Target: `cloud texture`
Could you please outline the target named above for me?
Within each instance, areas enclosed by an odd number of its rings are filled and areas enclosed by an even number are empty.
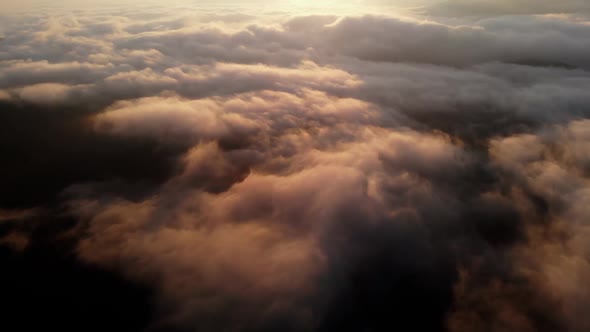
[[[584,1],[545,2],[530,11],[530,1],[422,2],[408,14],[363,15],[385,5],[409,7],[407,3],[364,2],[356,14],[305,14],[288,6],[254,8],[252,4],[149,6],[133,9],[59,10],[60,15],[11,15],[0,28],[0,257],[10,272],[0,279],[3,289],[16,285],[1,307],[17,320],[28,315],[21,291],[30,299],[50,294],[31,311],[53,317],[47,324],[63,330],[100,329],[135,331],[374,331],[406,330],[463,332],[472,331],[589,331],[590,321],[585,315],[590,299],[586,284],[590,274],[590,93],[590,26]],[[44,261],[53,263],[58,272],[43,281]],[[36,328],[35,322],[24,322],[23,330]],[[56,286],[61,296],[45,290]],[[38,286],[26,288],[23,280]]]

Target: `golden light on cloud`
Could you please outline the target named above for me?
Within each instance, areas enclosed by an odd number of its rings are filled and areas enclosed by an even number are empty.
[[[19,331],[236,332],[428,331],[433,332],[590,332],[588,278],[590,274],[590,34],[590,6],[586,0],[313,1],[309,0],[146,1],[132,0],[0,1],[0,325],[0,330],[19,325]]]

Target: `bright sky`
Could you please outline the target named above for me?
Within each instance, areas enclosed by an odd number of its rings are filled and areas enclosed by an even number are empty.
[[[192,8],[215,7],[245,7],[253,10],[268,9],[278,9],[292,11],[308,10],[310,14],[321,13],[346,14],[352,12],[378,12],[383,10],[383,5],[402,8],[417,7],[430,3],[437,2],[437,0],[355,0],[345,1],[323,0],[206,0],[169,0],[164,2],[160,0],[42,0],[0,0],[0,14],[5,14],[29,12],[45,12],[51,10],[62,10],[71,11],[103,9],[117,7],[149,7],[160,7],[172,8],[180,6]]]

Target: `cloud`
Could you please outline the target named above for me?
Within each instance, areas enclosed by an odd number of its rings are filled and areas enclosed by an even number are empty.
[[[576,14],[587,13],[590,11],[590,7],[586,1],[580,0],[572,0],[562,1],[558,3],[548,0],[520,0],[512,1],[502,0],[498,1],[482,0],[471,1],[457,0],[451,0],[449,1],[441,1],[426,7],[428,13],[433,15],[456,16],[491,16],[511,14],[523,14],[572,13]]]
[[[162,285],[162,295],[165,303],[174,308],[175,316],[165,317],[161,324],[191,324],[196,321],[206,329],[271,329],[276,324],[308,329],[319,323],[304,304],[319,291],[316,280],[323,274],[348,273],[350,262],[339,263],[339,249],[345,253],[355,247],[348,258],[353,262],[372,251],[364,242],[357,242],[355,229],[370,237],[376,236],[372,227],[381,228],[388,224],[399,232],[413,234],[412,220],[421,220],[420,211],[413,211],[412,204],[431,204],[429,185],[404,174],[425,158],[440,165],[454,164],[455,149],[436,137],[425,137],[413,132],[387,135],[385,141],[377,139],[377,133],[369,133],[370,141],[328,152],[305,149],[292,156],[292,165],[276,175],[263,172],[285,156],[275,155],[296,136],[275,142],[275,147],[260,147],[271,151],[260,151],[269,155],[260,161],[252,151],[223,151],[214,145],[202,145],[191,150],[185,157],[185,170],[164,185],[161,192],[142,202],[83,200],[73,202],[73,211],[92,225],[77,250],[83,259],[109,266],[122,267],[132,276],[141,280],[152,280]],[[386,161],[380,161],[379,151],[403,151],[411,146],[418,148],[411,154],[388,155]],[[215,183],[236,177],[236,183],[219,187]],[[241,165],[251,169],[249,174],[235,177]],[[333,285],[321,290],[329,296],[335,296]],[[433,250],[419,245],[409,251]],[[219,195],[209,189],[226,187]],[[155,223],[159,225],[153,232],[145,230]],[[425,174],[438,172],[427,168],[420,171]],[[257,303],[255,312],[246,308],[253,303]],[[315,301],[308,304],[312,308],[321,304]],[[384,163],[393,169],[387,174]]]
[[[12,98],[10,94],[6,91],[2,90],[0,90],[0,101],[10,101]]]
[[[0,246],[7,246],[17,251],[21,251],[21,252],[26,249],[29,243],[29,239],[27,235],[28,234],[18,233],[12,233],[8,235],[1,238],[0,239]]]
[[[25,87],[20,92],[19,97],[23,100],[35,104],[47,105],[50,106],[65,102],[74,88],[67,85],[55,83],[45,83],[43,84],[38,84]]]
[[[61,83],[65,84],[70,83],[77,84],[81,84],[94,82],[104,77],[105,73],[109,68],[109,66],[95,65],[88,63],[50,63],[46,61],[26,61],[14,60],[3,63],[3,72],[0,78],[0,84],[5,88],[44,83]]]
[[[150,292],[129,294],[129,307],[146,308],[146,313],[120,314],[137,323],[125,330],[176,331],[387,331],[391,330],[448,331],[587,331],[590,325],[582,313],[590,300],[583,283],[590,274],[587,241],[590,116],[588,60],[589,36],[583,3],[541,3],[533,9],[528,1],[465,4],[455,1],[414,9],[414,16],[362,15],[370,10],[357,7],[359,15],[300,15],[303,5],[291,10],[261,1],[253,8],[249,3],[177,7],[104,7],[78,11],[57,9],[52,17],[11,15],[9,24],[1,24],[0,55],[0,254],[11,261],[8,285],[39,285],[27,294],[33,299],[52,283],[30,280],[46,268],[45,258],[58,261],[57,280],[100,278],[100,292],[61,281],[58,292],[90,295],[74,298],[99,316],[105,311],[90,302],[118,303],[117,293],[134,285]],[[116,330],[115,313],[96,327]],[[54,310],[72,307],[51,299]],[[64,322],[50,321],[50,327],[70,327]]]
[[[320,34],[320,43],[325,40],[329,48],[341,53],[365,60],[396,62],[413,62],[460,66],[497,61],[504,62],[537,61],[549,64],[563,64],[587,67],[586,59],[581,56],[588,47],[588,40],[584,37],[571,39],[572,33],[587,30],[587,25],[555,17],[508,17],[490,18],[471,26],[467,25],[449,26],[434,22],[425,22],[407,21],[385,17],[366,16],[358,18],[349,17],[324,28],[325,34]],[[349,43],[348,38],[353,38],[359,42]]]
[[[508,169],[515,179],[512,190],[516,200],[522,200],[522,194],[534,195],[544,203],[543,209],[548,209],[545,213],[537,207],[524,203],[520,205],[530,221],[528,228],[530,242],[516,250],[517,260],[521,266],[521,273],[534,282],[538,288],[553,296],[562,304],[561,308],[567,318],[567,329],[573,331],[582,331],[588,328],[590,321],[580,316],[580,309],[587,304],[588,296],[583,291],[582,281],[588,273],[588,267],[587,228],[588,210],[583,202],[588,198],[588,157],[580,152],[588,148],[588,132],[590,124],[587,120],[577,120],[565,125],[552,127],[537,133],[505,138],[492,142],[491,149],[492,156],[503,168]]]

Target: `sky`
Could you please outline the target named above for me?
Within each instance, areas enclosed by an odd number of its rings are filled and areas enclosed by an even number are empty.
[[[586,0],[308,1],[235,0],[221,1],[0,0],[0,312],[0,329],[24,331],[233,332],[431,331],[436,332],[589,332],[590,221],[590,6]]]

